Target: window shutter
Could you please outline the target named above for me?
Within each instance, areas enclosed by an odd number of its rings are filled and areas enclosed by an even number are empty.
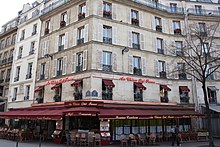
[[[118,54],[114,53],[112,55],[112,70],[115,72],[117,72],[117,55]]]
[[[131,47],[132,49],[132,31],[128,31],[128,47]]]
[[[170,67],[168,63],[165,64],[165,69],[167,77],[168,78],[170,78]]]
[[[53,68],[53,77],[56,77],[57,67],[57,59],[54,59],[53,66],[54,70]]]
[[[76,44],[77,40],[77,29],[76,27],[73,31],[73,46],[76,46],[77,42]]]
[[[98,33],[98,39],[96,39],[102,42],[103,42],[103,24],[99,24]]]
[[[89,2],[87,0],[86,5],[86,12],[85,17],[88,17],[90,13],[89,10],[90,12],[89,7]]]
[[[75,52],[72,56],[72,73],[75,73],[76,71],[76,54]]]
[[[86,50],[84,51],[83,52],[83,71],[87,70],[87,65],[88,51]]]
[[[166,45],[166,42],[163,38],[162,45],[162,46],[164,50],[164,54],[166,54],[167,56],[168,52]]]
[[[70,20],[68,17],[70,16],[67,14],[70,14],[68,10],[66,13],[66,15],[64,19],[66,23],[66,27],[69,23],[69,19]]]
[[[62,71],[63,75],[66,75],[67,69],[67,64],[68,66],[67,61],[67,56],[64,56],[63,59],[63,73]]]
[[[45,41],[45,48],[44,55],[47,54],[48,54],[49,44],[49,40]]]
[[[116,20],[117,18],[117,5],[113,3],[112,6],[112,18]]]
[[[139,13],[139,20],[140,24],[138,24],[142,27],[144,27],[143,20],[143,14],[140,10]]]
[[[37,81],[41,80],[40,79],[40,74],[41,68],[41,64],[38,64],[38,70],[36,72]]]
[[[45,48],[44,50],[44,44],[46,43],[42,42],[41,45],[41,55],[39,56],[44,57],[44,52]]]
[[[113,44],[117,44],[119,42],[117,41],[118,39],[117,27],[113,27],[112,29],[113,33],[112,40]]]
[[[73,16],[73,20],[74,22],[78,21],[78,13],[79,15],[78,10],[79,9],[77,4],[74,8],[73,6],[73,13],[71,13],[75,16]]]
[[[145,39],[144,36],[145,38],[144,34],[140,34],[140,47],[143,51],[145,48]]]
[[[102,17],[103,15],[103,4],[102,0],[100,0],[98,1],[97,14]]]
[[[97,64],[97,68],[98,70],[102,70],[102,52],[101,51],[97,51],[97,59],[96,57]]]
[[[129,55],[128,56],[128,73],[133,74],[133,56]]]
[[[65,33],[65,39],[64,37],[65,40],[64,49],[67,49],[68,47],[68,32]]]
[[[158,53],[157,44],[157,38],[153,38],[153,42],[152,42],[155,53]]]
[[[55,44],[54,51],[55,53],[58,52],[59,39],[59,36],[56,36],[55,39]]]
[[[145,58],[141,58],[142,62],[142,75],[146,75],[146,59]]]
[[[84,36],[84,42],[88,42],[88,30],[89,32],[88,24],[85,25]]]
[[[162,19],[161,17],[162,28],[162,32],[165,32],[166,28],[165,30],[166,23],[166,19]],[[169,22],[168,23],[169,25]],[[171,27],[172,27],[172,26],[171,25]]]
[[[127,23],[130,24],[131,24],[131,9],[129,7],[127,10]]]
[[[151,26],[152,24],[151,28],[152,26],[152,30],[156,30],[155,17],[156,16],[152,16]]]
[[[154,60],[154,64],[155,74],[156,77],[159,77],[159,64],[158,60]]]

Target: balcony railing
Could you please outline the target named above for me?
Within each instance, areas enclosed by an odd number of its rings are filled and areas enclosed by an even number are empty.
[[[103,42],[105,43],[112,44],[112,38],[107,37],[103,37]]]
[[[29,51],[29,55],[30,55],[34,54],[34,50],[33,49]]]
[[[183,104],[189,104],[189,101],[190,97],[186,96],[184,97],[180,97],[180,103]]]
[[[159,48],[157,49],[159,54],[164,54],[164,49]]]
[[[31,73],[26,75],[26,79],[31,79],[32,78],[32,74]]]
[[[24,100],[29,100],[29,96],[24,96]]]
[[[14,82],[20,81],[19,80],[19,76],[14,78]]]
[[[179,74],[179,79],[182,80],[186,80],[187,78],[187,77],[186,73],[183,73]]]
[[[184,52],[179,50],[177,52],[176,50],[176,55],[179,56],[184,56]]]
[[[64,21],[60,21],[60,28],[62,28],[66,26],[66,22]]]
[[[103,69],[101,70],[111,72],[112,70],[112,65],[104,65],[103,63]]]
[[[145,1],[141,0],[132,0],[132,1],[146,6],[149,7],[162,11],[169,13],[178,14],[182,14],[184,13],[184,9],[179,7],[174,8],[177,10],[175,11],[174,12],[170,6],[168,6],[164,5],[157,2],[154,2],[150,0],[143,0]]]
[[[156,25],[156,31],[161,32],[162,32],[162,26],[160,25]]]
[[[7,59],[3,59],[2,62],[2,64],[6,64],[7,63]]]
[[[140,26],[139,25],[139,19],[133,18],[131,20],[132,25]]]
[[[64,50],[64,45],[60,45],[59,44],[58,49],[59,52]]]
[[[74,92],[73,95],[75,100],[82,100],[82,92]]]
[[[82,71],[83,67],[83,65],[78,65],[80,66],[76,66],[76,72],[78,72]]]
[[[44,32],[44,36],[45,35],[49,34],[49,29],[47,27]]]
[[[168,103],[169,101],[168,97],[161,97],[161,102],[164,103]]]
[[[140,49],[140,44],[132,43],[132,48],[136,49]]]
[[[166,78],[166,72],[164,71],[160,71],[162,72],[159,72],[160,77],[162,78]]]
[[[111,11],[105,11],[104,9],[103,14],[104,19],[105,18],[112,19],[112,15]]]
[[[36,35],[37,32],[35,30],[33,33],[32,31],[32,36]]]
[[[5,82],[9,82],[10,80],[10,76],[8,77],[6,77]]]
[[[21,59],[22,58],[22,54],[19,54],[17,57],[17,59]]]
[[[142,70],[143,69],[139,68],[134,67],[133,71],[134,75],[142,75]]]
[[[57,72],[57,76],[63,75],[62,74],[62,70],[58,70]]]
[[[40,80],[44,80],[45,79],[45,75],[43,74],[44,75],[40,75]]]
[[[8,62],[12,62],[13,60],[13,56],[12,56],[8,58]]]
[[[78,20],[81,20],[85,18],[85,13],[79,13],[78,16]]]
[[[220,16],[220,12],[218,10],[214,10],[202,9],[198,10],[193,8],[190,8],[187,10],[188,14],[204,16]]]
[[[134,93],[134,101],[143,101],[143,93]]]
[[[77,45],[83,44],[84,42],[84,38],[81,38],[77,40]]]
[[[113,93],[111,92],[107,92],[103,91],[102,94],[102,100],[112,100]]]
[[[217,104],[217,98],[209,98],[209,104]]]
[[[181,29],[174,29],[174,34],[179,35],[181,35]]]

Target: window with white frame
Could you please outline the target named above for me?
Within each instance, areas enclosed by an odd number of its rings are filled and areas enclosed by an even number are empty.
[[[136,56],[133,56],[133,73],[136,75],[142,75],[141,64],[141,58]]]
[[[111,62],[112,58],[111,60],[112,56],[112,53],[107,51],[103,51],[102,56],[102,60],[103,70],[106,71],[112,71],[112,62],[111,64],[112,60]]]
[[[79,10],[78,19],[80,20],[84,18],[85,18],[86,10],[86,3],[82,3],[84,4],[79,5]]]
[[[80,52],[76,54],[76,60],[77,58],[76,67],[76,72],[82,71],[83,69],[83,52]]]
[[[79,45],[83,43],[84,43],[85,37],[84,39],[85,35],[84,37],[85,31],[85,27],[83,26],[79,28],[78,29],[78,35],[77,44]]]
[[[45,71],[46,63],[42,63],[40,67],[40,80],[46,79],[45,78]]]
[[[50,20],[48,20],[45,22],[45,26],[44,35],[45,35],[49,34],[50,30]]]
[[[30,85],[26,85],[25,88],[25,93],[24,100],[29,100],[30,92]]]
[[[156,43],[158,53],[163,54],[164,54],[164,50],[163,39],[159,38],[156,39],[157,43],[156,41],[157,45]]]
[[[112,4],[107,2],[103,2],[103,17],[108,18],[110,18],[111,20],[112,16],[112,12],[111,14],[112,10]]]
[[[15,44],[16,38],[16,34],[13,34],[12,39],[12,44],[11,42],[12,45]]]
[[[20,41],[24,40],[25,36],[25,30],[22,30],[21,35]]]
[[[156,31],[161,32],[162,32],[162,27],[161,18],[157,17],[155,17],[155,23]]]
[[[178,12],[177,11],[177,4],[175,3],[170,3],[170,9],[172,13]]]
[[[22,46],[20,47],[19,48],[18,55],[17,59],[21,59],[22,58],[23,46]]]
[[[58,60],[57,58],[57,69],[56,67],[57,71],[57,76],[62,75],[63,71],[63,66],[64,66],[63,62],[63,58],[59,58]]]
[[[16,88],[18,87],[14,88],[13,93],[12,101],[16,101],[17,97],[18,88]]]
[[[35,46],[35,41],[31,42],[31,44],[29,54],[30,55],[34,54]]]
[[[59,47],[58,45],[58,51],[60,51],[64,50],[65,38],[65,34],[63,34],[59,36],[59,45],[58,43]]]
[[[163,61],[159,60],[158,63],[158,68],[159,74],[161,78],[166,78],[166,65],[165,61]]]
[[[37,24],[34,24],[33,26],[32,35],[35,35],[37,32]]]
[[[202,6],[200,5],[195,5],[195,10],[197,15],[201,15],[202,13]]]
[[[11,38],[9,36],[6,40],[6,46],[9,46],[11,43]]]
[[[28,63],[28,67],[27,72],[26,79],[28,79],[32,78],[32,73],[33,63],[31,62],[32,63]]]
[[[210,53],[209,48],[209,43],[205,42],[207,43],[203,43],[202,46],[202,53],[203,55],[207,55],[207,53]]]
[[[15,82],[19,81],[20,73],[20,66],[18,66],[17,65],[16,70],[14,81]]]
[[[175,41],[176,51],[176,55],[179,56],[183,56],[184,52],[183,54],[183,45],[182,41]]]
[[[180,21],[173,21],[174,34],[181,34],[181,28]]]
[[[136,49],[140,49],[140,44],[139,33],[133,32],[132,33],[132,47]]]
[[[67,12],[65,12],[61,14],[60,22],[60,26],[61,28],[66,26],[67,20]]]
[[[112,42],[112,27],[108,26],[105,26],[104,24],[103,29],[103,42],[111,44]]]
[[[133,25],[139,25],[139,15],[138,11],[134,10],[131,10],[131,21]]]
[[[199,26],[199,31],[202,32],[206,32],[206,24],[204,23],[200,23],[198,24]]]

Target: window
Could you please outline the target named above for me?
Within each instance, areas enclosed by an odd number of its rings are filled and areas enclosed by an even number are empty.
[[[45,29],[44,33],[45,35],[49,34],[50,30],[50,20],[47,20],[45,23]]]
[[[25,93],[24,100],[29,100],[30,90],[30,85],[27,85],[25,88]]]
[[[11,44],[11,38],[9,36],[6,40],[6,46],[12,45]]]
[[[139,20],[138,15],[138,11],[134,10],[131,10],[131,21],[133,25],[139,26]]]
[[[209,103],[212,104],[217,104],[217,97],[216,92],[218,89],[217,90],[215,86],[209,86],[207,87],[208,93]]]
[[[111,19],[112,17],[112,13],[110,12],[112,12],[111,8],[112,10],[112,4],[111,3],[103,2],[103,17]]]
[[[34,54],[35,46],[35,42],[31,42],[31,44],[29,54],[30,55]]]
[[[1,72],[0,79],[0,83],[3,83],[4,81],[4,77],[5,79],[4,74],[5,76],[5,70],[4,70],[2,71]]]
[[[112,44],[112,27],[108,26],[103,26],[103,42],[105,43]]]
[[[62,84],[61,84],[57,85],[57,86],[55,90],[55,94],[54,99],[55,102],[60,102],[61,101],[62,91]]]
[[[10,81],[11,69],[8,69],[6,75],[6,82],[9,82]]]
[[[11,49],[9,55],[8,61],[10,62],[13,61],[13,57],[14,49]]]
[[[0,53],[0,62],[3,62],[1,61],[2,59],[2,53]]]
[[[7,63],[8,53],[8,51],[7,51],[5,52],[4,53],[2,62],[3,64]]]
[[[103,71],[112,71],[112,66],[111,59],[112,53],[110,52],[103,51],[102,58]]]
[[[12,101],[16,101],[17,97],[18,88],[16,88],[18,87],[14,88],[13,93]]]
[[[86,3],[82,3],[84,4],[79,5],[79,10],[78,19],[80,20],[84,18],[85,18],[86,8]]]
[[[185,71],[185,63],[177,63],[178,76],[180,80],[186,80],[187,79]]]
[[[76,80],[75,82],[70,85],[73,86],[74,86],[74,93],[73,93],[75,100],[82,100],[82,96],[83,84],[83,80]]]
[[[57,60],[57,76],[58,76],[62,75],[63,71],[63,65],[64,67],[63,62],[63,58],[61,58]]]
[[[162,32],[162,27],[161,18],[157,17],[155,17],[155,19],[156,31],[161,32]]]
[[[176,13],[177,11],[177,4],[175,3],[170,3],[170,9],[172,13]]]
[[[12,40],[11,44],[14,45],[16,40],[16,34],[13,34],[12,39]]]
[[[22,30],[21,35],[20,41],[24,40],[25,36],[25,30]]]
[[[134,101],[143,101],[143,90],[146,90],[146,88],[143,84],[142,86],[142,83],[135,83],[133,84],[134,94]]]
[[[15,82],[19,81],[20,70],[20,66],[18,66],[17,65],[16,70],[14,81]]]
[[[139,33],[132,32],[132,47],[136,49],[140,49],[139,38]]]
[[[196,16],[197,15],[201,15],[202,14],[202,10],[201,7],[202,9],[201,5],[195,5]]]
[[[22,58],[23,46],[22,46],[20,47],[19,48],[18,55],[17,59],[21,59]]]
[[[83,70],[83,53],[81,52],[76,54],[77,61],[76,68],[76,72],[79,72]]]
[[[199,32],[201,36],[206,36],[207,35],[206,30],[206,24],[204,23],[199,23],[199,31],[201,32]]]
[[[175,41],[176,51],[176,55],[179,56],[183,56],[184,54],[183,49],[183,45],[182,41]]]
[[[181,34],[181,30],[180,21],[173,21],[174,34],[176,34],[180,35]]]
[[[5,46],[5,40],[3,40],[5,39],[1,40],[0,45],[2,46],[0,46],[2,50]]]
[[[133,56],[133,68],[134,66],[133,73],[136,75],[142,75],[141,64],[141,58],[139,57]]]
[[[58,51],[60,51],[64,50],[65,38],[65,34],[63,34],[59,36],[59,45],[58,43],[59,47],[58,45]]]
[[[158,62],[158,66],[159,74],[161,78],[166,78],[166,67],[165,63],[166,65],[165,61],[163,61],[159,60]]]
[[[35,35],[37,32],[37,24],[34,24],[33,27],[32,35]]]
[[[189,104],[189,91],[190,91],[188,87],[186,86],[179,86],[180,103],[183,104]]]
[[[33,63],[28,63],[28,68],[27,72],[26,79],[28,79],[32,78],[32,73]]]
[[[65,12],[61,14],[60,23],[60,28],[65,27],[67,22],[67,12]]]
[[[164,54],[164,50],[163,39],[159,38],[157,38],[157,42],[156,46],[157,44],[157,49],[158,53],[163,54]]]
[[[169,101],[168,95],[168,91],[172,91],[171,90],[167,85],[160,85],[160,96],[161,102],[166,103],[170,102]]]
[[[102,82],[102,99],[105,100],[112,100],[113,94],[113,89],[115,86],[113,82],[112,81],[112,80],[103,79]]]
[[[207,64],[206,66],[206,70],[205,73],[206,71],[207,80],[214,80],[214,77],[212,64]]]
[[[78,28],[78,34],[77,45],[83,44],[84,43],[84,39],[85,35],[84,37],[85,31],[84,25],[83,27]]]
[[[203,43],[202,46],[202,55],[205,56],[209,56],[210,54],[209,47],[209,43]]]
[[[40,69],[40,80],[46,79],[45,78],[45,71],[46,63],[42,63]]]

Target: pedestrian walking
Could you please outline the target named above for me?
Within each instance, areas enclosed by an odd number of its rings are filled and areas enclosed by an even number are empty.
[[[180,146],[180,138],[178,134],[179,134],[179,128],[180,127],[176,126],[171,128],[172,140],[172,146],[176,145],[175,144],[176,141],[177,146]]]

